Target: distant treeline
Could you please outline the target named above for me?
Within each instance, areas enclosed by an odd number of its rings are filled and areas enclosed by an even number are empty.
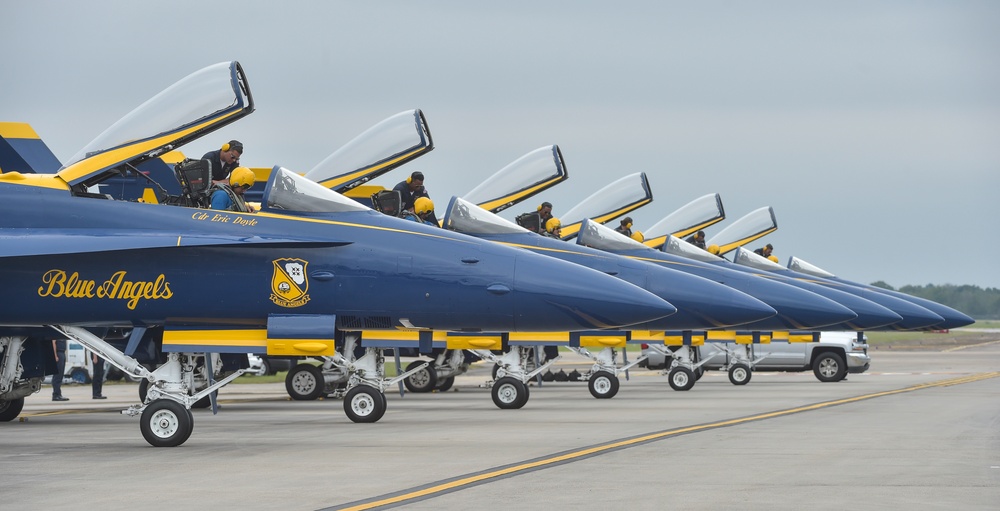
[[[918,286],[908,285],[895,289],[883,281],[877,281],[871,285],[931,300],[956,309],[976,319],[1000,319],[1000,288],[988,288],[984,289],[974,285],[932,285]]]

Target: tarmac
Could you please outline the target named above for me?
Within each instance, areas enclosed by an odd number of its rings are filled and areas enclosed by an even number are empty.
[[[377,424],[353,424],[344,414],[342,400],[291,401],[281,383],[229,385],[220,391],[221,412],[194,410],[194,433],[186,443],[176,448],[153,448],[142,439],[138,420],[119,413],[137,400],[137,384],[105,385],[106,400],[92,400],[90,385],[64,385],[67,402],[52,402],[49,386],[27,398],[20,418],[0,425],[0,507],[7,509],[75,508],[171,510],[184,507],[303,510],[330,509],[610,509],[934,509],[1000,509],[1000,343],[943,352],[873,352],[872,369],[837,383],[820,383],[809,373],[755,373],[746,386],[733,386],[724,372],[708,372],[689,392],[673,392],[661,372],[634,368],[614,399],[593,399],[584,383],[547,383],[531,386],[529,402],[520,410],[498,410],[484,384],[490,368],[480,364],[458,379],[450,392],[423,394],[387,392],[388,411]],[[587,368],[582,360],[559,365],[564,371]]]

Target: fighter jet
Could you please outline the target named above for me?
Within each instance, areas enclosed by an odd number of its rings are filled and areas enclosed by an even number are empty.
[[[20,413],[24,397],[40,389],[46,354],[42,341],[59,335],[73,338],[126,373],[151,381],[146,401],[125,411],[139,417],[143,437],[153,446],[182,445],[194,430],[190,406],[240,375],[241,370],[199,391],[191,392],[197,366],[187,353],[209,352],[330,355],[341,332],[363,329],[554,331],[612,328],[651,321],[674,313],[677,309],[655,295],[600,272],[455,233],[378,214],[287,169],[275,168],[266,184],[260,212],[250,214],[171,205],[118,201],[90,190],[101,181],[143,161],[157,157],[251,113],[254,108],[248,80],[236,61],[212,65],[188,76],[137,108],[85,147],[55,174],[3,173],[0,178],[0,276],[10,299],[0,311],[0,420],[10,421]],[[345,413],[358,423],[376,421],[385,411],[384,389],[355,381],[345,400]],[[94,331],[107,328],[133,329],[124,351],[106,342]],[[164,362],[154,371],[145,370],[134,355],[148,348]],[[192,167],[204,185],[211,173]],[[205,189],[188,187],[186,193],[205,193]]]

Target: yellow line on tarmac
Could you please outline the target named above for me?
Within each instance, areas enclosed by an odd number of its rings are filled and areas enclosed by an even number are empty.
[[[752,416],[663,431],[623,440],[616,441],[488,471],[470,475],[412,490],[396,495],[351,505],[327,508],[348,511],[368,510],[384,506],[393,506],[410,501],[433,497],[438,494],[447,493],[490,480],[508,477],[521,473],[550,467],[617,450],[631,447],[675,436],[768,419],[881,397],[936,387],[944,387],[1000,377],[1000,372],[989,372],[912,386],[901,389],[818,403],[795,408],[760,414]]]

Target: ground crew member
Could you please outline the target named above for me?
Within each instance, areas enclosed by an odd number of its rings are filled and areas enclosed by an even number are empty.
[[[704,231],[700,230],[694,234],[686,239],[686,241],[704,250],[706,249],[705,236]]]
[[[204,155],[201,159],[211,161],[212,178],[213,182],[224,182],[227,176],[239,165],[239,161],[243,151],[243,144],[236,140],[231,140],[229,143],[223,144],[219,150],[210,151]]]
[[[620,226],[614,230],[626,236],[631,236],[632,232],[631,227],[633,224],[631,217],[624,217],[620,222]]]

